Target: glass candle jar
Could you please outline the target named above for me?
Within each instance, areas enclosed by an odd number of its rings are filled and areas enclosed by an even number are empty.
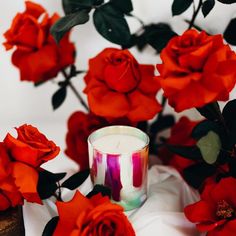
[[[95,131],[88,137],[89,151],[89,159],[91,171],[91,178],[94,184],[101,184],[107,186],[111,189],[112,196],[112,200],[118,204],[124,207],[125,210],[131,210],[140,206],[147,199],[147,177],[148,155],[148,151],[149,137],[143,132],[137,128],[126,126],[111,126],[102,128]]]

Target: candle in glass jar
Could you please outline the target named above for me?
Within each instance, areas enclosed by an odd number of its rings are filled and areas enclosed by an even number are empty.
[[[113,201],[123,206],[126,210],[130,210],[140,206],[143,203],[147,196],[147,173],[148,147],[149,139],[147,135],[139,129],[127,126],[111,126],[102,128],[92,133],[88,139],[90,164],[91,172],[91,177],[94,184],[100,184],[108,186],[111,190]]]

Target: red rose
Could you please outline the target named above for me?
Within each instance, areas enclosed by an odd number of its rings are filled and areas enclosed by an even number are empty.
[[[19,68],[21,76],[21,80],[31,81],[36,83],[47,80],[56,76],[60,70],[74,63],[74,59],[75,49],[73,44],[69,40],[69,34],[66,35],[61,41],[58,46],[50,34],[50,27],[58,20],[59,16],[55,14],[50,18],[43,7],[30,1],[26,1],[26,8],[25,12],[17,14],[13,20],[11,27],[4,35],[7,41],[4,44],[5,48],[8,50],[15,46],[17,47],[12,56],[12,61],[15,66]]]
[[[77,191],[73,199],[69,202],[56,202],[59,216],[59,221],[57,225],[53,236],[69,235],[74,236],[115,236],[120,236],[124,235],[129,236],[134,236],[135,233],[132,226],[123,212],[123,208],[121,206],[111,203],[108,197],[104,197],[100,194],[96,195],[89,199],[82,195]]]
[[[193,128],[200,122],[198,122],[189,120],[187,117],[181,117],[179,121],[171,128],[171,133],[169,138],[167,141],[168,144],[175,145],[188,146],[192,146],[196,144],[196,140],[194,140],[191,136]],[[183,170],[189,166],[195,163],[195,162],[186,158],[180,156],[169,151],[168,150],[167,148],[164,148],[160,150],[159,157],[162,159],[163,163],[170,165],[174,167],[182,174]]]
[[[173,37],[169,42],[166,47],[161,53],[161,57],[163,64],[156,66],[160,73],[159,77],[161,86],[164,91],[164,96],[168,98],[170,105],[178,112],[195,107],[201,107],[207,104],[218,100],[225,101],[229,99],[229,93],[235,85],[236,79],[236,73],[235,69],[236,65],[236,54],[232,51],[228,45],[224,45],[222,35],[209,36],[204,32],[199,33],[195,30],[188,30],[181,36]]]
[[[150,65],[140,65],[131,54],[128,50],[122,50],[111,48],[107,48],[89,61],[89,72],[85,77],[86,87],[84,91],[88,96],[89,106],[92,112],[99,116],[105,117],[106,119],[125,117],[134,122],[148,120],[154,117],[162,108],[156,99],[156,94],[160,87],[158,81],[152,77],[154,77],[154,68]]]
[[[66,136],[66,141],[67,147],[65,151],[66,155],[79,164],[80,168],[80,170],[84,170],[89,168],[88,149],[87,139],[90,134],[95,130],[104,126],[107,124],[103,119],[96,116],[92,114],[86,114],[80,111],[73,113],[70,117],[68,121],[68,132]]]
[[[4,142],[12,158],[17,161],[24,163],[32,167],[37,168],[45,162],[52,159],[58,155],[60,149],[53,141],[49,141],[43,134],[38,131],[38,129],[30,125],[25,124],[16,129],[18,134],[17,138],[14,138],[10,133],[5,137]]]
[[[15,183],[23,197],[28,201],[33,202],[41,203],[40,197],[37,192],[38,176],[39,166],[47,161],[52,159],[57,156],[60,150],[55,144],[54,142],[48,140],[43,134],[38,131],[38,129],[30,125],[23,125],[16,129],[18,134],[17,139],[8,133],[4,140],[4,143],[10,156],[11,160],[13,160],[12,165],[12,175],[15,181]]]
[[[14,179],[11,174],[12,174],[12,164],[9,157],[7,153],[7,151],[3,143],[0,143],[0,211],[6,210],[10,207],[14,207],[18,205],[22,205],[23,203],[23,199],[14,182]]]
[[[202,232],[208,232],[206,236],[235,236],[236,228],[236,191],[236,179],[231,177],[221,179],[220,183],[212,183],[206,186],[201,196],[201,200],[184,208],[184,212],[186,216],[191,222],[196,223],[197,229]]]

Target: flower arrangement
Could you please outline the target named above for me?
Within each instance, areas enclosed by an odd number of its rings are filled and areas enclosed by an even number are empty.
[[[234,33],[236,26],[235,18],[231,20],[222,35],[210,34],[194,23],[201,11],[205,18],[214,8],[215,0],[185,0],[172,0],[172,16],[180,15],[192,6],[193,10],[192,18],[186,20],[186,31],[178,34],[165,22],[146,25],[137,17],[132,14],[133,7],[131,0],[112,0],[108,1],[98,0],[62,0],[65,16],[60,17],[56,14],[50,17],[43,7],[30,1],[26,1],[26,10],[16,15],[9,30],[4,35],[7,41],[3,44],[7,50],[14,49],[11,62],[20,70],[20,80],[32,82],[38,87],[55,78],[61,72],[65,79],[57,82],[58,90],[52,95],[52,103],[54,110],[58,109],[65,100],[68,88],[76,95],[85,110],[73,113],[69,119],[65,154],[79,165],[80,171],[59,185],[57,183],[65,177],[64,173],[54,174],[41,168],[41,164],[55,157],[59,151],[58,147],[32,126],[26,124],[16,129],[19,137],[15,138],[8,134],[0,146],[0,164],[3,171],[2,178],[0,211],[23,203],[23,199],[41,204],[41,200],[56,194],[59,217],[53,218],[44,229],[54,231],[54,235],[59,235],[63,231],[67,235],[124,235],[135,235],[132,227],[122,212],[122,208],[110,202],[108,197],[100,195],[106,191],[100,186],[99,191],[93,190],[98,195],[84,197],[78,191],[70,202],[61,202],[60,187],[75,189],[87,178],[89,172],[87,138],[91,132],[98,128],[113,124],[122,124],[138,127],[150,135],[150,152],[160,158],[164,164],[172,165],[179,171],[188,184],[199,190],[201,197],[200,201],[188,206],[183,210],[188,220],[197,224],[198,231],[205,232],[209,235],[236,235],[234,190],[236,174],[236,116],[236,100],[229,100],[229,95],[236,83],[236,54],[227,43],[236,45],[236,39]],[[69,38],[71,29],[88,21],[93,16],[93,23],[98,33],[107,40],[122,47],[120,48],[106,48],[89,60],[88,71],[78,70],[75,64],[76,48]],[[151,45],[160,56],[162,62],[156,65],[140,64],[128,49],[136,46],[140,51],[144,50],[146,45]],[[164,114],[167,102],[177,113],[194,107],[202,116],[202,121],[192,121],[185,117],[176,122],[173,114]],[[85,102],[73,84],[72,79],[84,73],[85,88],[83,92],[88,96]],[[136,33],[131,33],[126,18],[133,17],[140,22],[141,27]],[[170,137],[156,137],[165,129],[171,129]],[[216,0],[224,4],[234,4],[236,0]],[[163,92],[162,101],[157,101],[157,94]],[[30,176],[30,184],[24,185],[26,177]],[[227,102],[222,109],[217,101]],[[95,221],[95,226],[89,226],[91,218]],[[78,212],[70,212],[73,207],[78,207]]]

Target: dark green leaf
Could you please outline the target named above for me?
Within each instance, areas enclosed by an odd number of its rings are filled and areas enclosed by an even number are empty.
[[[199,189],[202,185],[204,181],[207,177],[212,176],[216,171],[216,167],[212,165],[209,165],[205,163],[198,163],[193,165],[192,165],[183,170],[183,174],[184,178],[188,184],[197,189]]]
[[[72,13],[61,18],[51,27],[50,31],[57,43],[61,40],[64,35],[73,27],[77,25],[86,23],[89,19],[89,17],[88,10],[82,9],[84,10],[77,11],[79,12]]]
[[[73,190],[80,186],[88,177],[90,173],[90,170],[84,170],[82,171],[81,171],[77,173],[76,173],[69,178],[64,182],[62,183],[61,187],[68,188],[68,189]]]
[[[229,171],[230,175],[234,177],[235,179],[236,177],[236,160],[232,158],[230,158],[229,165]]]
[[[202,8],[202,12],[205,18],[207,15],[208,15],[213,8],[215,4],[215,0],[207,0],[203,3]]]
[[[95,185],[92,191],[88,193],[86,197],[89,198],[90,198],[95,195],[99,193],[101,193],[103,197],[104,196],[109,196],[107,197],[111,198],[111,189],[103,185]]]
[[[236,0],[217,0],[220,2],[226,4],[231,4],[236,3]]]
[[[145,27],[145,33],[144,33],[147,43],[151,45],[154,49],[156,49],[159,54],[161,52],[163,48],[165,48],[170,39],[177,35],[171,28],[168,24],[163,23],[159,23],[159,24],[152,25]]]
[[[93,17],[94,23],[97,31],[105,38],[111,42],[116,44],[123,45],[128,45],[131,38],[130,30],[123,13],[119,10],[115,8],[110,4],[109,3],[104,5],[95,10]]]
[[[220,108],[217,102],[215,103],[211,103],[204,106],[200,108],[197,108],[198,112],[203,116],[209,120],[213,120],[214,121],[218,119],[219,118]]]
[[[201,122],[194,127],[192,131],[192,137],[197,140],[198,140],[202,137],[206,135],[208,132],[212,130],[213,131],[217,133],[219,133],[219,127],[217,123],[209,120],[205,120]]]
[[[94,5],[97,6],[98,6],[104,3],[104,0],[94,0]]]
[[[50,80],[43,80],[45,81],[41,81],[34,83],[34,86],[37,87],[44,84]]]
[[[130,0],[111,0],[110,2],[114,7],[118,9],[124,13],[128,13],[132,11],[133,10],[132,1]]]
[[[193,0],[174,0],[172,6],[172,14],[173,16],[178,15],[179,15],[188,9],[193,2]]]
[[[39,172],[39,177],[37,186],[37,190],[41,199],[46,199],[50,197],[54,194],[58,187],[56,183],[57,182],[61,180],[61,179],[65,177],[66,173],[59,173],[55,174],[45,170]]]
[[[216,161],[220,152],[222,146],[220,138],[218,134],[212,131],[209,131],[206,135],[199,139],[196,145],[200,150],[204,161],[209,164],[214,164]]]
[[[227,137],[224,147],[227,149],[231,150],[236,143],[236,99],[233,100],[228,102],[225,106],[222,113],[223,116],[228,130],[227,131]]]
[[[233,18],[229,23],[224,33],[224,37],[225,39],[229,44],[236,45],[236,33],[235,35],[236,29],[236,18]]]
[[[63,7],[65,14],[69,14],[74,13],[80,10],[85,9],[91,9],[92,5],[94,4],[94,0],[64,0],[62,1]]]
[[[167,146],[168,150],[176,154],[188,159],[198,161],[198,160],[202,160],[202,156],[200,151],[198,147],[194,146],[180,146],[167,144]]]
[[[67,90],[66,87],[61,87],[60,89],[55,92],[52,98],[52,103],[54,111],[55,110],[61,106],[65,99],[67,94]]]
[[[222,114],[227,125],[231,126],[231,124],[236,123],[236,99],[229,101],[225,106],[223,109]]]
[[[142,121],[144,122],[138,122],[137,127],[138,128],[142,130],[143,132],[147,132],[148,128],[148,125],[147,121]]]
[[[59,216],[56,216],[52,218],[46,225],[43,231],[42,236],[52,236],[55,230],[59,220]]]
[[[175,124],[175,117],[172,115],[163,115],[159,117],[158,115],[157,119],[151,124],[150,129],[150,131],[153,133],[157,133],[166,129],[169,128]]]

